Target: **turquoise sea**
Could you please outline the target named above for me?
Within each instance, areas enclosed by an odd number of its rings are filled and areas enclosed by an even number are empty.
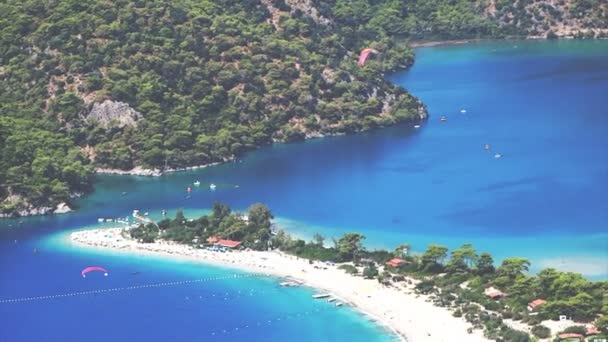
[[[350,136],[332,137],[295,144],[279,144],[256,151],[233,163],[154,178],[123,176],[99,176],[95,193],[78,201],[79,211],[66,215],[0,221],[0,341],[73,341],[144,340],[155,341],[274,340],[345,340],[360,341],[393,340],[391,335],[351,309],[333,307],[311,300],[312,289],[285,289],[277,286],[278,281],[267,277],[233,277],[244,273],[194,264],[75,248],[64,241],[69,231],[97,226],[97,217],[127,216],[136,208],[157,217],[162,209],[186,208],[187,213],[199,214],[217,200],[243,211],[254,202],[265,202],[274,212],[280,225],[296,235],[308,237],[317,232],[331,238],[352,230],[365,233],[367,246],[392,248],[406,241],[419,253],[432,241],[454,247],[468,241],[499,259],[519,255],[531,259],[534,270],[549,266],[580,272],[593,279],[608,279],[608,58],[608,41],[518,41],[481,43],[417,49],[417,62],[411,70],[391,75],[390,79],[420,97],[428,106],[431,118],[419,128],[403,125]],[[114,288],[118,290],[72,296],[16,302],[2,300]],[[80,277],[80,269],[94,264],[110,269],[109,277]],[[202,183],[187,199],[185,189],[197,180]],[[151,288],[143,285],[201,280]],[[210,182],[217,185],[215,192],[209,189]]]

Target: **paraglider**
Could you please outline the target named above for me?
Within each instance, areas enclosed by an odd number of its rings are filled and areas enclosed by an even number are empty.
[[[378,51],[374,49],[368,48],[362,50],[359,57],[358,64],[360,66],[364,66],[368,57],[370,53],[378,53]]]
[[[108,271],[104,268],[97,266],[91,266],[93,267],[88,267],[82,270],[81,273],[83,277],[86,277],[86,274],[93,271],[99,271],[104,272],[104,276],[108,276]]]

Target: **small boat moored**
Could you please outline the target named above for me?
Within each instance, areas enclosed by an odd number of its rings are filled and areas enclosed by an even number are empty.
[[[331,296],[331,294],[325,293],[323,294],[316,294],[312,296],[315,299],[319,299],[326,298]]]
[[[193,185],[196,186],[200,186],[200,180],[199,182],[198,180],[194,182]]]
[[[295,282],[289,281],[288,282],[284,282],[280,283],[280,286],[287,287],[295,287],[299,286],[299,284]]]
[[[212,185],[211,183],[209,187],[210,189],[211,190],[215,190],[216,189],[216,185],[212,183]]]
[[[490,150],[490,145],[489,144],[485,144],[484,147],[485,150],[488,151]]]
[[[441,116],[440,119],[441,122],[446,122],[447,120],[448,119],[444,116]]]
[[[502,154],[500,153],[495,153],[494,156],[495,159],[498,159],[502,157]]]

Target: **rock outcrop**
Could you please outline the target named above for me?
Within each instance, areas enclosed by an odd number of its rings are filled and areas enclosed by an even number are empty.
[[[6,198],[0,203],[0,207],[4,207],[4,211],[0,211],[0,218],[18,217],[39,215],[62,214],[67,213],[73,210],[64,202],[58,204],[55,208],[48,206],[35,206],[24,200],[21,196],[15,195],[11,195]]]
[[[67,213],[72,211],[72,210],[65,202],[61,202],[63,203],[58,204],[56,208],[53,212],[55,214],[62,214]]]
[[[316,23],[326,25],[330,23],[330,20],[320,15],[317,9],[311,0],[285,0],[285,3],[289,5],[292,9],[292,11],[296,9],[299,10],[306,15],[313,19]]]
[[[133,126],[137,125],[137,121],[143,118],[141,114],[132,108],[126,103],[116,101],[106,100],[101,103],[95,103],[92,108],[86,119],[87,122],[99,124],[102,127],[108,129],[108,128],[117,127],[122,128],[126,126]]]

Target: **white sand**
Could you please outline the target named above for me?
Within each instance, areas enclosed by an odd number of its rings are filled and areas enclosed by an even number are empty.
[[[448,310],[434,306],[427,297],[414,294],[411,285],[397,288],[383,286],[377,281],[349,275],[335,266],[322,265],[328,269],[316,268],[306,260],[278,252],[241,251],[223,253],[204,250],[161,240],[151,244],[142,244],[121,235],[123,228],[112,228],[75,232],[70,235],[70,240],[76,244],[145,254],[166,255],[173,257],[217,265],[232,267],[251,272],[260,272],[279,277],[290,277],[302,281],[305,285],[319,289],[323,292],[328,292],[373,318],[409,342],[428,341],[439,342],[446,341],[488,341],[478,329],[471,334],[466,331],[471,325],[461,318],[455,318]]]

